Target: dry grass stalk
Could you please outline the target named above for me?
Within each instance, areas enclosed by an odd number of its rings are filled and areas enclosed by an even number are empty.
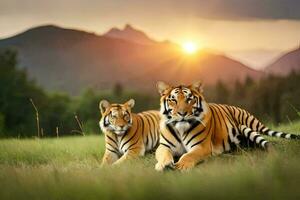
[[[45,129],[41,128],[41,137],[45,136],[44,135],[44,130]]]
[[[79,119],[76,113],[75,114],[75,118],[78,125],[81,131],[81,133],[84,137],[85,135],[85,133],[84,133],[82,124]]]
[[[30,97],[30,100],[35,110],[36,117],[37,131],[37,136],[39,139],[40,135],[40,127],[39,114],[38,110],[32,99]]]
[[[56,127],[56,133],[57,139],[59,136],[59,129],[60,128]]]

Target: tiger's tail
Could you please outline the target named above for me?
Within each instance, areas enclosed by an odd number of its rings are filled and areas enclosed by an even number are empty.
[[[263,148],[264,149],[269,150],[271,146],[271,144],[266,140],[264,138],[259,132],[255,131],[248,127],[244,125],[240,125],[239,128],[243,135],[248,139],[257,145]]]
[[[274,131],[266,127],[262,128],[260,132],[261,132],[266,135],[273,137],[283,138],[288,139],[294,139],[298,140],[300,139],[300,135],[292,134],[279,131]]]
[[[298,140],[300,139],[300,135],[294,134],[286,133],[279,131],[274,131],[268,128],[255,117],[248,112],[244,110],[238,110],[237,113],[239,113],[244,117],[240,118],[242,119],[238,118],[239,123],[245,125],[254,131],[273,137],[289,139],[294,139]]]

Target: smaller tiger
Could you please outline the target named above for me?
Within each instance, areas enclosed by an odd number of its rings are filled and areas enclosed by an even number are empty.
[[[101,129],[105,135],[106,149],[102,161],[102,166],[104,165],[119,164],[129,159],[134,158],[145,155],[145,153],[154,150],[158,146],[160,133],[159,129],[159,125],[160,117],[159,111],[154,111],[154,110],[142,112],[137,114],[132,113],[131,110],[134,106],[135,102],[132,98],[124,104],[111,104],[106,100],[102,100],[99,104],[99,106],[102,116],[99,123]]]

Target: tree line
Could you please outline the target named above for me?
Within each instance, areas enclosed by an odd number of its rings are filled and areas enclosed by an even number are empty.
[[[17,54],[12,51],[4,51],[0,53],[0,137],[30,137],[34,136],[45,137],[54,137],[66,135],[81,135],[101,132],[98,125],[100,117],[98,104],[101,99],[106,99],[112,102],[118,102],[122,103],[131,98],[136,100],[135,112],[151,109],[159,109],[159,98],[158,94],[149,94],[124,90],[121,84],[116,84],[112,90],[97,92],[89,88],[79,96],[73,97],[63,93],[51,93],[45,91],[29,78],[25,70],[17,67]],[[299,119],[300,98],[300,73],[293,72],[289,76],[283,77],[268,76],[258,81],[254,81],[249,77],[243,82],[236,82],[233,86],[229,86],[221,82],[212,87],[205,88],[205,95],[209,102],[223,103],[242,107],[248,110],[264,122],[279,123],[287,122]]]
[[[300,89],[298,86],[300,83],[300,73],[294,71],[285,77],[281,77],[270,75],[265,77],[258,81],[255,81],[248,77],[244,82],[237,82],[232,86],[226,86],[223,82],[218,82],[214,88],[209,93],[210,101],[238,106],[249,111],[264,122],[272,123],[276,125],[280,123],[285,123],[300,119],[300,103],[299,99],[300,95]]]

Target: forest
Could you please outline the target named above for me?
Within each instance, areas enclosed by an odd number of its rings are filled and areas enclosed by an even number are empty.
[[[98,134],[100,131],[98,124],[100,115],[98,104],[101,99],[106,99],[112,102],[124,102],[130,98],[134,98],[137,102],[133,112],[138,112],[149,109],[159,109],[159,94],[143,93],[125,88],[120,84],[116,83],[112,90],[98,91],[87,88],[81,95],[75,96],[71,96],[65,93],[46,91],[42,88],[33,80],[28,75],[25,70],[19,68],[17,61],[17,53],[13,51],[8,50],[0,52],[0,137],[55,137],[73,135]],[[206,100],[212,102],[233,105],[246,109],[265,123],[277,125],[283,123],[290,123],[295,120],[299,119],[300,101],[299,102],[300,92],[300,73],[293,72],[287,76],[281,77],[269,75],[256,82],[249,77],[243,82],[237,82],[232,85],[228,85],[222,82],[218,82],[215,86],[208,86],[204,88]]]

